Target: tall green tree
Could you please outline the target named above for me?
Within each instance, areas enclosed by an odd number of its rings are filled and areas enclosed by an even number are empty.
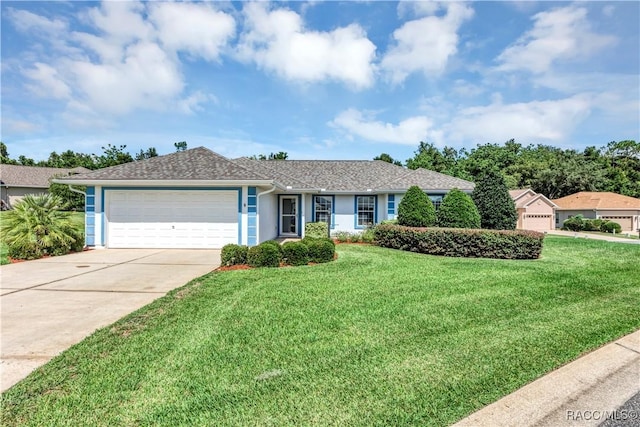
[[[187,150],[187,142],[185,141],[180,141],[182,142],[178,142],[174,143],[174,147],[176,148],[176,152],[179,152]]]
[[[393,164],[398,166],[402,166],[402,163],[398,160],[395,159],[388,154],[386,153],[381,153],[380,155],[373,158],[373,160],[378,160]]]
[[[0,164],[14,164],[18,163],[14,160],[10,158],[7,148],[6,144],[0,141]]]
[[[480,215],[476,206],[471,197],[467,194],[456,188],[455,188],[445,195],[437,212],[437,224],[439,227],[460,228],[480,228],[481,224]]]
[[[102,146],[103,154],[99,156],[94,156],[96,166],[99,168],[103,168],[117,165],[134,161],[133,157],[127,152],[125,151],[126,145],[115,146],[108,143],[107,147]]]
[[[411,186],[404,195],[398,207],[398,211],[397,220],[399,225],[414,227],[425,227],[434,226],[436,219],[436,212],[433,204],[427,195],[417,186]]]
[[[141,149],[140,152],[135,155],[135,160],[138,161],[146,159],[148,159],[159,156],[155,148],[153,147],[149,147],[146,151]]]
[[[472,194],[472,198],[479,212],[481,220],[481,227],[488,229],[506,230],[515,229],[517,221],[517,215],[514,201],[509,194],[508,189],[503,176],[497,169],[490,168],[477,180]]]

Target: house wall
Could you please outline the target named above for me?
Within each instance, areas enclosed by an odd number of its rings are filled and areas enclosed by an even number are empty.
[[[531,214],[554,214],[554,208],[546,203],[542,200],[537,200],[539,201],[534,202],[526,207],[526,213]]]
[[[556,228],[561,228],[565,220],[569,218],[577,215],[581,215],[585,218],[596,219],[596,210],[566,210],[556,209]]]
[[[258,243],[273,239],[277,237],[278,224],[277,211],[278,213],[277,200],[277,195],[273,193],[269,193],[258,197],[258,225],[259,229],[258,234]]]
[[[640,227],[639,221],[640,219],[640,210],[598,210],[597,213],[598,218],[606,219],[611,221],[616,222],[621,225],[622,231],[637,231]]]
[[[1,195],[1,199],[11,208],[17,203],[26,195],[33,195],[44,194],[48,193],[48,188],[26,187],[2,187]]]

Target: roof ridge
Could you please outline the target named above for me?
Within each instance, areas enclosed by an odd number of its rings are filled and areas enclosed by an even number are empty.
[[[301,179],[297,178],[285,173],[283,173],[279,171],[274,171],[272,170],[270,171],[283,176],[292,180],[302,183],[309,188],[313,188],[314,187],[307,182]],[[258,162],[263,162],[264,160],[251,159],[251,158],[245,156],[241,158],[246,159],[246,161],[260,163]],[[272,179],[275,181],[280,181],[275,178],[274,176],[273,178],[269,178],[267,179]],[[276,161],[280,161],[278,162],[286,161],[290,161],[288,160],[273,160]],[[285,187],[287,185],[281,183],[280,182],[281,186]],[[270,162],[271,161],[267,160],[265,161]]]

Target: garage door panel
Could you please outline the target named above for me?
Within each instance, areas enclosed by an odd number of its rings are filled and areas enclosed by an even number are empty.
[[[530,215],[525,215],[524,220],[523,228],[528,230],[541,231],[546,231],[552,229],[552,215],[544,215],[528,214]]]
[[[107,195],[108,232],[107,237],[107,246],[114,248],[219,248],[228,243],[238,243],[238,193],[234,191],[222,191],[124,190],[110,190]]]

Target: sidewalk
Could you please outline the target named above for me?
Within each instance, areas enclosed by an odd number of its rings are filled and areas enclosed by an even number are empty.
[[[548,374],[472,414],[454,425],[458,427],[469,426],[476,427],[529,426],[533,427],[552,426],[596,426],[606,421],[609,414],[634,420],[636,425],[640,425],[640,414],[634,410],[626,411],[618,411],[626,402],[640,392],[640,329],[612,343],[606,345]]]
[[[633,244],[640,244],[640,239],[633,239],[622,237],[617,237],[613,235],[604,235],[592,234],[584,232],[579,232],[559,230],[550,230],[545,233],[551,235],[557,235],[577,238],[581,238],[597,240],[602,240],[611,242]]]

